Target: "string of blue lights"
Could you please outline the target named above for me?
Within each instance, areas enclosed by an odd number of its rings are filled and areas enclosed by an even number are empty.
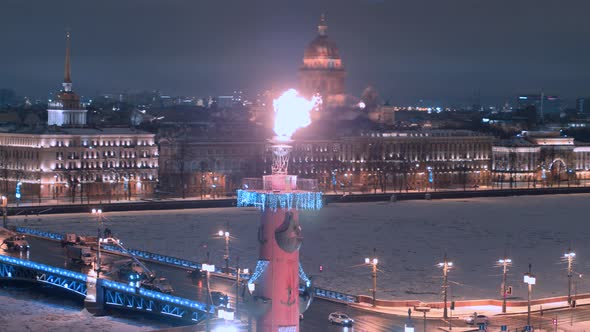
[[[305,192],[283,193],[260,192],[244,190],[238,190],[237,205],[239,207],[244,207],[253,206],[263,210],[269,209],[273,210],[282,209],[318,210],[322,208],[323,204],[322,196],[322,192]]]

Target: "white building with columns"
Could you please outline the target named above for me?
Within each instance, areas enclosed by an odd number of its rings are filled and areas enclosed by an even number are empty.
[[[559,132],[551,131],[525,131],[515,138],[510,140],[499,141],[492,148],[492,177],[494,182],[520,187],[524,186],[531,187],[543,185],[574,185],[585,184],[590,178],[590,145],[586,145],[575,142],[574,138],[565,136]]]
[[[35,203],[47,200],[59,200],[75,203],[85,203],[89,200],[100,200],[104,202],[148,196],[152,194],[158,178],[158,151],[154,134],[130,128],[92,128],[87,125],[87,110],[82,107],[79,96],[72,90],[70,67],[70,33],[66,37],[66,55],[63,87],[56,100],[49,102],[47,127],[17,130],[0,134],[0,194],[7,195],[11,203],[18,199],[23,203]]]

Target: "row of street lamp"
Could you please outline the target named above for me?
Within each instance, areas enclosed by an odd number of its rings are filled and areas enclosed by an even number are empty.
[[[446,253],[443,260],[436,265],[443,270],[443,303],[444,301],[443,316],[445,319],[449,318],[447,311],[448,272],[454,267],[453,262],[447,259]],[[576,254],[573,250],[569,249],[562,258],[568,262],[568,294],[567,301],[570,306],[575,306],[575,299],[572,298],[572,289],[573,265]],[[497,266],[502,267],[503,271],[502,278],[502,312],[506,314],[506,298],[508,294],[506,283],[508,267],[512,265],[512,260],[507,257],[497,260]],[[536,277],[532,272],[532,267],[529,263],[529,268],[523,277],[523,281],[527,286],[528,290],[527,313],[527,325],[531,325],[530,317],[531,313],[531,300],[532,286],[536,284]],[[365,265],[372,266],[372,278],[373,282],[372,295],[372,305],[376,307],[376,293],[377,283],[376,285],[378,258],[374,257],[371,258],[367,257],[364,261]],[[580,273],[579,278],[583,277]]]
[[[443,317],[448,319],[447,306],[448,280],[448,274],[454,266],[453,262],[449,260],[445,254],[443,261],[438,263],[437,266],[442,269],[443,275],[443,298],[444,306]],[[376,250],[374,248],[373,257],[365,257],[364,264],[372,267],[372,276],[373,286],[371,290],[372,294],[372,305],[376,307],[377,273],[377,268],[379,261],[376,255]],[[562,258],[568,262],[568,295],[567,302],[574,307],[575,303],[571,293],[572,287],[573,265],[576,254],[573,250],[569,249]],[[507,257],[497,260],[497,265],[503,268],[502,281],[502,293],[503,297],[502,308],[502,313],[506,312],[507,283],[506,283],[508,267],[512,265],[512,260]],[[92,215],[97,217],[97,259],[96,268],[97,278],[100,276],[101,262],[100,244],[102,220],[102,209],[92,209]],[[527,323],[530,327],[530,319],[532,286],[536,284],[536,278],[532,272],[531,265],[529,263],[529,270],[524,275],[523,281],[527,285],[528,291],[528,308]],[[229,255],[230,233],[228,230],[219,230],[217,235],[225,240],[225,251],[224,256],[226,273],[229,273]]]

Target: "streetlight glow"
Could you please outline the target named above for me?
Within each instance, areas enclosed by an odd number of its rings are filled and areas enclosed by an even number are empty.
[[[226,264],[225,265],[225,272],[229,274],[229,255],[230,255],[229,251],[230,233],[227,229],[229,229],[229,223],[224,230],[224,229],[219,230],[217,234],[218,234],[219,237],[224,239],[225,241],[225,248],[224,259]]]
[[[446,253],[443,262],[438,263],[438,267],[442,268],[443,274],[443,300],[444,304],[443,311],[443,318],[447,319],[448,318],[447,309],[447,302],[448,280],[448,274],[449,270],[453,267],[453,263],[447,259]]]
[[[498,261],[499,265],[503,268],[502,279],[502,285],[501,283],[502,291],[502,295],[503,299],[502,306],[502,312],[506,314],[506,300],[507,292],[506,290],[507,286],[506,282],[507,278],[508,267],[511,266],[512,260],[508,258],[504,257],[503,259],[499,259]]]
[[[575,255],[575,252],[572,251],[572,252],[565,253],[564,256],[566,258],[571,258],[575,257],[576,253]]]
[[[572,286],[573,266],[574,260],[576,255],[574,251],[570,248],[569,248],[567,252],[564,255],[564,259],[567,260],[568,268],[567,267],[568,275],[568,305],[572,305],[573,301],[571,293],[572,293]]]
[[[378,259],[375,257],[372,258],[366,257],[364,261],[366,266],[367,265],[371,265],[372,267],[372,274],[373,288],[369,290],[372,292],[372,304],[374,308],[376,305],[376,298],[377,278],[377,271]],[[376,249],[374,249],[374,254],[376,253]]]

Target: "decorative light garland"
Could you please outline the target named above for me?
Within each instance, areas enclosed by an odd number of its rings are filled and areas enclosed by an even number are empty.
[[[306,286],[309,287],[311,286],[311,281],[305,273],[301,264],[300,262],[299,265],[299,277],[301,281],[304,281]]]
[[[252,276],[248,282],[248,284],[253,284],[259,278],[260,278],[265,271],[268,266],[270,262],[267,260],[258,260],[255,270]]]
[[[263,211],[267,209],[275,210],[280,209],[290,209],[317,210],[321,209],[323,204],[321,192],[298,192],[284,193],[262,192],[243,190],[238,190],[237,205],[239,207],[254,206],[259,208]]]
[[[42,271],[56,274],[79,280],[85,282],[87,281],[87,275],[63,269],[54,267],[47,265],[30,261],[20,259],[8,256],[0,255],[0,261],[5,262],[9,264],[17,265]]]
[[[139,294],[150,298],[167,302],[173,304],[175,304],[190,308],[195,308],[202,311],[206,311],[206,305],[203,303],[187,299],[165,294],[159,292],[147,290],[143,288],[139,288]],[[126,292],[126,293],[137,294],[137,289],[121,283],[105,279],[101,279],[104,286]],[[213,312],[213,309],[210,310]]]

